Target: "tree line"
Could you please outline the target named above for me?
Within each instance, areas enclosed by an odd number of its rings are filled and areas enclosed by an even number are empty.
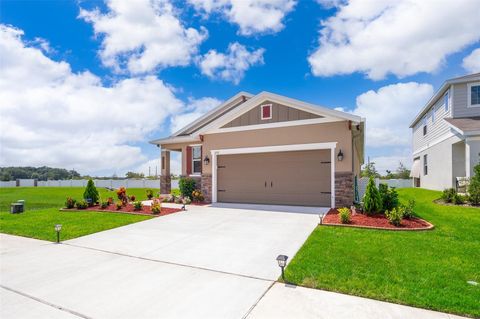
[[[374,162],[370,162],[366,164],[365,165],[361,171],[361,176],[364,177],[369,177],[385,179],[409,179],[410,177],[410,170],[406,168],[402,162],[399,162],[399,165],[396,171],[386,170],[386,174],[382,176],[376,169],[375,164]]]
[[[150,179],[155,179],[159,176],[151,176],[145,177],[144,173],[138,173],[129,171],[125,175],[125,177],[118,177],[117,175],[109,176],[98,176],[82,175],[74,170],[68,170],[61,168],[55,168],[45,166],[41,167],[0,167],[0,181],[9,181],[19,179],[36,179],[40,181],[55,180],[85,179],[95,178],[93,179],[141,179],[145,178]]]
[[[53,180],[76,179],[81,178],[81,175],[77,171],[73,170],[68,170],[60,168],[53,168],[44,166],[42,167],[0,167],[0,181],[6,181],[20,179],[35,179],[43,181],[49,180]]]

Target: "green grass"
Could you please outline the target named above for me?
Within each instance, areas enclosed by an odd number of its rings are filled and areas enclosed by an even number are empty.
[[[56,239],[54,224],[62,224],[61,239],[65,240],[149,219],[150,216],[131,215],[118,213],[76,212],[62,212],[58,209],[63,207],[66,197],[70,196],[76,199],[81,199],[85,188],[77,187],[16,187],[12,188],[0,188],[0,232],[10,234],[52,241]],[[9,214],[10,203],[23,198],[26,202],[26,212],[21,214]],[[145,189],[127,189],[128,195],[134,195],[140,200],[146,199]],[[116,200],[116,194],[105,189],[98,188],[101,198],[112,197]]]
[[[480,282],[480,208],[470,208],[438,205],[431,201],[440,197],[440,192],[417,189],[398,189],[401,200],[415,199],[417,214],[435,225],[435,230],[414,232],[406,231],[400,232],[325,226],[317,227],[285,270],[287,281],[298,285],[334,291],[447,312],[476,317],[480,317],[480,287],[467,284],[469,280]]]

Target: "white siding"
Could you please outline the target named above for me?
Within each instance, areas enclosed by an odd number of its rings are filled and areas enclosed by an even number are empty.
[[[429,110],[426,114],[427,126],[427,133],[424,137],[423,132],[423,120],[420,120],[413,128],[413,153],[422,148],[427,147],[433,142],[441,138],[450,132],[450,128],[446,121],[443,120],[443,118],[450,117],[452,116],[452,97],[450,91],[449,100],[450,100],[449,104],[448,111],[445,111],[444,98],[443,96],[439,99],[436,102]],[[435,114],[435,119],[432,123],[432,110]]]
[[[453,116],[456,118],[461,117],[465,117],[480,116],[480,107],[468,107],[468,92],[467,90],[468,86],[467,82],[462,84],[455,84],[453,90],[454,94],[453,95],[453,106],[454,104]]]
[[[452,155],[452,145],[462,140],[456,136],[455,136],[433,146],[424,151],[421,152],[415,157],[420,156],[421,169],[420,180],[420,187],[428,189],[441,190],[448,188],[455,187],[454,178],[452,171],[453,162]],[[428,174],[424,176],[424,171],[423,166],[425,153],[428,158]]]

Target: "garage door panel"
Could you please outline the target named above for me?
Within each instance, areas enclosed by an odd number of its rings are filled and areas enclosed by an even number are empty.
[[[223,155],[218,156],[217,163],[217,201],[222,202],[255,203],[264,204],[323,206],[330,206],[331,196],[331,175],[330,150],[316,150],[314,151],[301,151],[266,153]]]

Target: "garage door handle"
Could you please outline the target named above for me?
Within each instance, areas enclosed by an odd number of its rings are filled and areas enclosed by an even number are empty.
[[[273,187],[273,182],[271,182],[271,187]]]
[[[331,192],[321,192],[321,194],[331,194]]]
[[[267,182],[265,180],[265,189],[267,186]]]

